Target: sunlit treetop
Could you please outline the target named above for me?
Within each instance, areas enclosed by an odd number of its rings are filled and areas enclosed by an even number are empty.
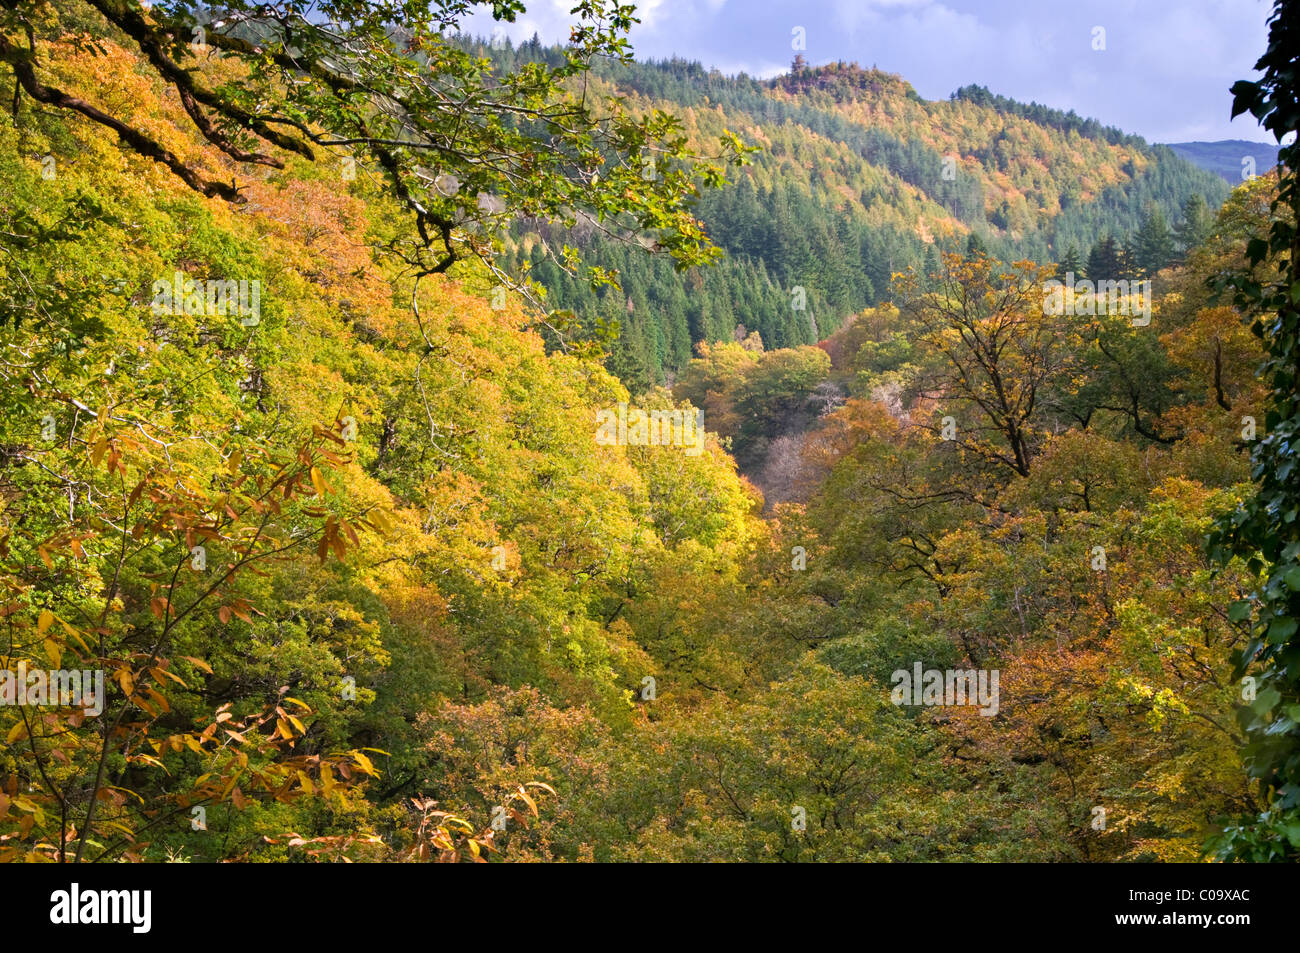
[[[0,13],[0,56],[16,73],[20,94],[114,130],[124,145],[163,165],[202,195],[242,202],[240,181],[221,181],[179,157],[149,130],[93,102],[93,91],[62,90],[47,75],[50,43],[68,38],[95,51],[111,41],[140,54],[160,79],[174,89],[197,134],[236,166],[283,168],[288,153],[314,160],[344,161],[379,180],[410,214],[412,227],[388,245],[414,276],[444,272],[459,259],[475,258],[490,264],[502,228],[517,217],[572,226],[581,220],[617,238],[668,252],[683,266],[707,263],[718,255],[689,207],[700,186],[721,185],[727,164],[744,162],[745,149],[729,131],[709,157],[690,151],[678,119],[656,110],[633,116],[617,97],[588,90],[585,74],[595,59],[631,60],[626,34],[635,20],[632,7],[613,0],[583,0],[573,8],[575,22],[560,65],[532,62],[503,73],[472,49],[458,29],[476,4],[455,0],[424,2],[232,2],[213,7],[195,3],[91,0],[54,10],[34,0],[9,0]],[[519,0],[490,3],[493,18],[512,22],[525,8]],[[578,266],[577,254],[567,247],[551,253],[571,270]],[[242,69],[211,69],[213,58],[238,61]]]

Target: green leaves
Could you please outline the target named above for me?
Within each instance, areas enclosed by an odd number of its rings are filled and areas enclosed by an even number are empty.
[[[1268,355],[1259,375],[1272,386],[1266,436],[1252,445],[1252,476],[1259,482],[1256,496],[1220,519],[1208,543],[1221,562],[1238,555],[1251,566],[1265,568],[1270,582],[1254,594],[1267,625],[1237,657],[1238,674],[1255,673],[1262,687],[1250,710],[1260,717],[1243,721],[1249,733],[1244,755],[1249,774],[1258,781],[1268,809],[1228,830],[1217,846],[1221,857],[1279,860],[1297,857],[1297,799],[1293,793],[1300,789],[1300,726],[1290,714],[1271,720],[1264,717],[1283,701],[1289,714],[1300,697],[1300,655],[1294,643],[1300,617],[1300,566],[1287,566],[1300,548],[1300,490],[1292,477],[1296,466],[1296,434],[1300,432],[1300,297],[1295,289],[1300,280],[1300,247],[1295,226],[1300,208],[1296,176],[1297,147],[1294,141],[1279,150],[1281,174],[1267,237],[1255,235],[1246,245],[1250,271],[1220,276],[1213,285],[1234,291],[1236,304],[1254,318],[1253,331],[1262,339]],[[1264,74],[1257,82],[1240,81],[1233,85],[1233,116],[1249,111],[1281,141],[1300,127],[1300,94],[1296,82],[1300,64],[1300,2],[1277,0],[1270,22],[1269,46],[1255,67]],[[1229,617],[1241,617],[1234,604]]]
[[[1274,645],[1282,644],[1289,640],[1295,633],[1297,629],[1297,619],[1288,617],[1280,617],[1272,620],[1268,627],[1267,634],[1267,640],[1269,644]]]
[[[284,168],[283,152],[314,159],[337,152],[379,179],[408,215],[409,226],[386,242],[386,250],[419,274],[442,273],[465,259],[493,262],[506,227],[515,217],[561,223],[582,211],[617,241],[647,240],[685,266],[705,265],[717,256],[690,208],[700,186],[721,184],[726,166],[744,162],[745,148],[730,132],[720,137],[715,156],[698,155],[689,150],[680,119],[656,109],[638,115],[619,97],[578,80],[597,58],[631,59],[625,35],[635,21],[633,7],[613,0],[583,0],[573,11],[578,21],[558,63],[540,60],[507,71],[455,36],[472,6],[462,1],[355,3],[345,0],[226,3],[216,20],[202,7],[178,1],[142,7],[108,0],[88,0],[105,21],[131,37],[156,75],[184,96],[193,125],[214,151],[239,164]],[[243,202],[237,186],[207,177],[134,124],[132,116],[82,111],[143,155],[162,163],[197,192]],[[26,93],[43,102],[72,109],[79,100],[44,90],[33,72]],[[209,75],[204,54],[209,47],[241,66],[224,70],[219,84]],[[499,0],[492,5],[494,18],[511,23],[525,7],[520,0]],[[5,40],[5,57],[30,66],[33,51]],[[642,175],[643,155],[652,155],[656,175]],[[57,31],[32,43],[54,42]]]

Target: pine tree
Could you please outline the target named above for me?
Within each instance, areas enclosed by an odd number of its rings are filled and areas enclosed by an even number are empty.
[[[1183,220],[1174,228],[1174,235],[1181,254],[1185,256],[1190,250],[1202,244],[1209,236],[1213,229],[1213,218],[1202,195],[1194,191],[1183,204]]]
[[[934,245],[930,245],[927,249],[924,268],[924,274],[928,276],[940,273],[940,261],[938,253]]]
[[[1133,257],[1137,270],[1144,275],[1152,275],[1168,265],[1173,259],[1176,251],[1173,235],[1159,206],[1149,202],[1139,228],[1133,239]]]
[[[1119,260],[1116,277],[1123,279],[1135,277],[1140,269],[1138,264],[1139,256],[1137,243],[1138,239],[1138,231],[1133,231],[1124,241],[1119,250]]]
[[[1058,265],[1056,277],[1063,282],[1068,274],[1073,274],[1076,279],[1082,275],[1083,266],[1077,246],[1071,245],[1061,259]]]
[[[1107,233],[1094,245],[1089,255],[1087,265],[1087,277],[1094,282],[1108,280],[1114,280],[1118,278],[1121,270],[1121,254],[1117,241]]]

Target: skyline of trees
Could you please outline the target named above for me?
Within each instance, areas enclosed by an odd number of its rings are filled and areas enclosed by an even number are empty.
[[[194,10],[73,0],[56,8],[23,0],[0,9],[0,69],[17,91],[0,134],[0,672],[102,673],[101,707],[0,698],[0,860],[37,862],[560,861],[913,861],[1146,862],[1295,859],[1297,533],[1290,458],[1296,421],[1296,179],[1286,167],[1226,193],[1185,164],[1067,114],[1002,102],[983,90],[928,104],[898,77],[841,63],[769,82],[700,77],[691,65],[627,60],[628,8],[590,1],[571,50],[504,47],[485,60],[398,0],[367,10],[349,44],[292,5],[241,4],[208,59],[187,46]],[[1062,269],[1091,278],[1157,277],[1148,322],[1102,299],[1085,313],[1053,313],[1043,288]],[[1296,126],[1291,37],[1275,34],[1265,79],[1237,96],[1282,134]],[[603,438],[601,420],[635,411],[644,420],[704,419],[699,443]],[[473,128],[437,169],[423,158],[468,117]],[[437,110],[449,82],[460,110]]]

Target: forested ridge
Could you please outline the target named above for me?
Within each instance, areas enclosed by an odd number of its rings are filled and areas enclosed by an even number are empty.
[[[1214,142],[1188,142],[1167,144],[1171,150],[1202,167],[1221,175],[1228,182],[1234,186],[1251,174],[1268,171],[1276,166],[1279,148],[1274,144],[1237,140],[1225,140]]]
[[[943,252],[979,247],[1007,260],[1078,261],[1081,276],[1091,249],[1107,239],[1122,249],[1153,216],[1167,229],[1185,220],[1189,200],[1217,209],[1229,191],[1224,181],[1160,147],[1078,116],[993,95],[981,86],[962,87],[946,101],[925,102],[902,78],[851,63],[799,68],[773,81],[723,76],[691,61],[601,65],[595,72],[638,107],[663,106],[683,117],[686,134],[706,138],[727,127],[761,148],[733,183],[702,196],[698,212],[712,239],[729,253],[727,259],[702,273],[680,275],[662,263],[593,237],[583,243],[592,259],[620,270],[622,291],[592,290],[539,260],[526,240],[513,251],[513,268],[528,260],[558,306],[578,309],[620,329],[607,366],[632,386],[647,386],[681,370],[695,343],[730,340],[739,324],[758,332],[767,348],[812,344],[837,329],[849,313],[890,298],[891,274],[912,267],[932,272]],[[506,66],[560,55],[533,40],[514,49],[509,43],[476,47]],[[1152,271],[1172,261],[1177,250],[1171,246]]]
[[[1285,168],[1236,187],[1100,123],[965,87],[946,102],[925,102],[900,78],[847,65],[797,69],[773,82],[719,77],[687,62],[636,63],[624,39],[633,10],[590,0],[567,48],[486,46],[457,33],[461,3],[232,3],[213,14],[179,2],[11,0],[0,12],[0,271],[0,859],[8,861],[1080,861],[1293,860],[1300,845],[1294,770],[1297,554],[1289,478],[1294,314],[1294,174]],[[1265,79],[1234,91],[1279,137],[1296,125],[1282,18]],[[1071,289],[1065,310],[1046,306],[1045,288],[1064,273],[1124,290]],[[954,698],[952,673],[970,673],[969,697]]]

